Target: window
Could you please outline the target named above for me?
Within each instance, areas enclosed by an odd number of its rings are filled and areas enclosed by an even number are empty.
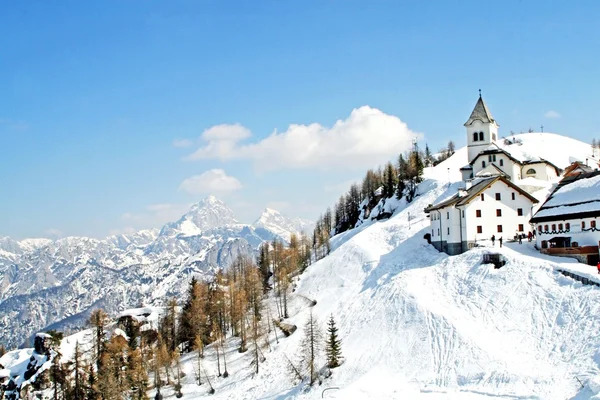
[[[496,156],[494,153],[493,158],[494,163],[496,160]]]
[[[559,223],[558,226],[559,231],[562,231],[563,229],[563,224],[561,223]]]
[[[518,230],[519,232],[523,232],[524,230],[524,226],[523,224],[519,224],[518,226]]]
[[[496,193],[495,195],[495,199],[499,201],[500,199],[501,201],[501,195],[500,193]]]
[[[585,229],[586,225],[585,226],[585,221],[582,221],[581,224],[581,228],[584,229]]]
[[[448,226],[447,230],[447,234],[450,235],[450,229]]]
[[[570,223],[565,223],[565,230],[569,231],[570,229]]]
[[[449,212],[447,212],[447,219],[449,219]]]
[[[497,225],[497,231],[498,233],[502,233],[503,231],[502,229],[502,225]]]
[[[476,217],[479,218],[481,217],[481,210],[476,210]]]
[[[523,210],[522,208],[518,208],[517,211],[517,215],[519,216],[523,216]],[[514,193],[513,194],[514,196]]]
[[[590,227],[592,228],[596,228],[596,221],[594,220],[593,219],[590,223]]]
[[[548,225],[544,225],[544,231],[547,232],[548,232],[549,228],[548,230]]]
[[[477,132],[474,132],[473,135],[473,141],[478,141],[478,136]]]
[[[503,166],[503,159],[500,159],[499,161],[499,165],[502,166]]]
[[[438,237],[440,235],[440,231],[438,227],[437,232]]]
[[[484,169],[486,165],[485,161],[482,161],[482,166]]]
[[[462,218],[466,217],[465,216],[465,210],[462,210]]]
[[[512,200],[515,200],[515,196],[516,197],[514,192],[512,192],[511,195]]]
[[[483,192],[480,196],[482,202],[483,200],[484,202],[484,196]]]
[[[482,233],[482,226],[477,226],[477,233],[480,234]]]
[[[535,175],[536,173],[535,169],[530,168],[530,169],[527,170],[526,174],[529,175]]]
[[[552,224],[552,230],[553,232],[556,231],[556,224]]]
[[[483,132],[479,132],[479,141],[483,141],[484,139],[484,134]]]
[[[542,226],[540,226],[542,225],[538,226],[538,232],[542,232]]]
[[[434,231],[432,228],[432,232],[431,235],[434,236]]]
[[[496,212],[497,217],[501,217],[502,215],[502,211],[501,209],[497,209]]]

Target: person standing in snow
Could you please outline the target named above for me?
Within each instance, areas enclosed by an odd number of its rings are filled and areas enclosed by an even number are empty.
[[[598,275],[599,273],[600,275],[600,260],[597,264]]]
[[[493,247],[494,245],[495,247],[495,235],[492,235],[491,239]]]
[[[499,239],[499,246],[502,247],[503,240],[501,236]]]
[[[531,242],[532,240],[532,236],[533,236],[531,231],[529,231],[528,234],[528,241]]]
[[[518,240],[519,244],[522,244],[522,236],[520,233],[518,236]]]

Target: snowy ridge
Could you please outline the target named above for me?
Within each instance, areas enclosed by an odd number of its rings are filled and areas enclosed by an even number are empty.
[[[253,256],[262,241],[282,236],[288,239],[293,225],[286,219],[280,227],[275,220],[260,229],[239,223],[235,218],[233,211],[217,198],[211,196],[190,207],[189,211],[178,220],[167,224],[161,229],[143,230],[135,233],[111,236],[103,240],[81,237],[67,237],[56,240],[38,239],[16,241],[9,238],[0,238],[0,342],[10,347],[22,344],[31,333],[50,327],[68,331],[81,327],[93,308],[102,307],[113,315],[129,307],[145,302],[149,304],[160,303],[168,296],[179,296],[190,276],[210,274],[218,268],[227,268],[239,254]]]
[[[289,241],[291,233],[295,232],[300,233],[300,232],[309,233],[314,229],[314,222],[298,218],[291,219],[286,217],[279,212],[270,208],[266,208],[261,215],[252,225],[253,228],[266,230],[271,232],[283,239]]]

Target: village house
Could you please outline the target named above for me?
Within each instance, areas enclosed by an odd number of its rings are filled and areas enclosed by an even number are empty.
[[[453,196],[439,203],[426,208],[424,213],[429,214],[431,231],[430,236],[431,244],[437,249],[452,255],[463,253],[474,246],[478,241],[490,239],[493,235],[497,238],[511,239],[518,234],[527,234],[532,230],[528,222],[531,217],[533,205],[537,203],[537,200],[505,177],[498,175],[493,177],[476,179],[468,189],[461,189]]]
[[[535,225],[537,230],[536,244],[542,253],[576,258],[581,262],[594,265],[598,262],[598,254],[600,243],[600,171],[586,172],[577,173],[577,170],[586,171],[587,167],[579,166],[567,169],[568,173],[532,218],[531,223]]]

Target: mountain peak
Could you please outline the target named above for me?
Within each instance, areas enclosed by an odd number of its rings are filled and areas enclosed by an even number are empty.
[[[212,195],[211,195],[190,206],[190,210],[177,221],[166,225],[166,231],[163,227],[163,232],[174,230],[186,236],[190,236],[199,235],[203,231],[214,228],[238,224],[233,212],[223,201]]]
[[[262,228],[269,231],[278,236],[286,240],[289,240],[291,234],[310,230],[314,223],[296,218],[291,219],[285,216],[277,210],[266,207],[260,216],[252,225],[255,228]]]

